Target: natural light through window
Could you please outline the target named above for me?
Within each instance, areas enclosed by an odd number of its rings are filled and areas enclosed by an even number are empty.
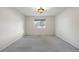
[[[35,27],[39,29],[43,29],[46,28],[46,19],[35,19],[34,22]]]

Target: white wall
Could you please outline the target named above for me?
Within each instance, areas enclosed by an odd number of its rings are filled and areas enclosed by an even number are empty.
[[[24,24],[23,26],[24,22],[24,18],[19,12],[12,8],[0,8],[0,50],[1,50],[6,47],[13,42],[18,39],[21,38],[24,32]]]
[[[56,34],[57,36],[68,42],[74,46],[78,48],[79,48],[79,8],[69,8],[60,14],[56,16],[55,20]]]
[[[50,16],[46,17],[36,16],[38,17],[29,16],[27,18],[26,16],[25,25],[25,35],[53,35],[54,33],[54,17]],[[41,29],[41,30],[36,28],[34,25],[33,21],[35,21],[33,20],[38,18],[45,18],[46,20],[46,28],[45,29]]]

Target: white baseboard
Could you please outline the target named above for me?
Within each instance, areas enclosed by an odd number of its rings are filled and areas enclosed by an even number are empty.
[[[23,35],[19,35],[21,36],[17,36],[16,39],[14,39],[8,43],[4,45],[4,46],[0,48],[0,51],[4,50],[6,48],[13,43],[19,39],[23,37]]]
[[[35,35],[31,34],[29,35],[23,35],[26,36],[52,36],[53,35],[54,36],[56,34],[49,34],[37,35],[33,34]]]
[[[76,48],[79,49],[79,44],[75,43],[75,42],[67,40],[68,39],[63,38],[58,35],[56,35],[56,36],[70,44]]]

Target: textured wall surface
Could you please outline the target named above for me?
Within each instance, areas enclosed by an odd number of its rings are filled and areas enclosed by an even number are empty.
[[[54,28],[55,30],[54,25],[54,17],[50,16],[46,17],[37,17],[39,16],[35,17],[28,16],[27,18],[26,16],[25,25],[25,35],[53,35],[54,33]],[[38,28],[34,26],[34,20],[36,19],[46,19],[46,28],[44,29],[38,29]]]

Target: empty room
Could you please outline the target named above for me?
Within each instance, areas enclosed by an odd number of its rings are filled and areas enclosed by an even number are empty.
[[[0,7],[0,52],[79,52],[79,8],[77,7]]]

